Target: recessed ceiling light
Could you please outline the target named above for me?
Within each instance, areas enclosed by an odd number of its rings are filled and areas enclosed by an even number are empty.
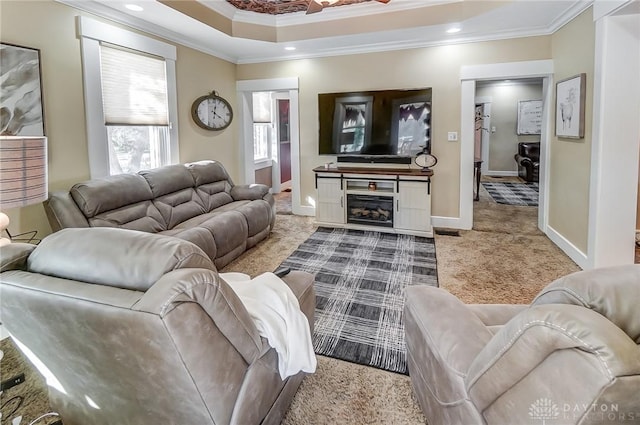
[[[456,26],[449,28],[446,32],[450,34],[457,33],[461,31],[461,28],[459,26]]]
[[[126,4],[125,7],[126,8],[132,11],[139,12],[143,11],[144,10],[141,6],[134,4]]]
[[[296,47],[292,46],[288,46],[284,48],[284,49],[288,51],[292,51],[296,50]]]

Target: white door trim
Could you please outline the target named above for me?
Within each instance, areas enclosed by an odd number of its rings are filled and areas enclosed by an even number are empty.
[[[244,184],[253,183],[255,179],[253,167],[252,96],[252,92],[265,91],[288,91],[290,102],[291,169],[292,177],[292,213],[300,215],[312,215],[316,213],[301,206],[300,185],[300,150],[299,127],[299,99],[298,94],[299,82],[297,77],[285,78],[266,79],[256,80],[239,80],[236,84],[240,106],[239,156],[240,160],[240,173],[244,178]]]
[[[640,114],[640,79],[640,37],[637,31],[640,20],[640,14],[636,13],[620,16],[606,16],[596,21],[593,112],[587,260],[586,268],[603,267],[634,263],[635,229],[637,209],[638,159],[639,154],[640,124],[637,119]]]
[[[475,82],[479,80],[487,80],[521,78],[543,78],[543,93],[545,116],[541,137],[541,156],[544,160],[540,169],[540,198],[538,227],[545,233],[548,221],[548,169],[549,165],[547,147],[551,132],[549,116],[551,108],[553,73],[553,60],[540,60],[505,63],[462,66],[460,71],[461,87],[461,123],[460,170],[460,214],[459,223],[461,229],[471,229],[473,225],[473,157],[474,136]]]

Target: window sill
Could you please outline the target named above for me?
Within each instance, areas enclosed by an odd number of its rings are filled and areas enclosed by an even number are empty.
[[[254,161],[254,167],[256,170],[265,168],[270,167],[273,165],[273,161],[270,159],[264,159],[262,160]]]

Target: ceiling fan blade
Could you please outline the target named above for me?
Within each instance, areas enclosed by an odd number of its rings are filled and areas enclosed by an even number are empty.
[[[319,12],[323,10],[323,5],[319,2],[315,0],[310,0],[307,9],[306,14],[310,14]]]

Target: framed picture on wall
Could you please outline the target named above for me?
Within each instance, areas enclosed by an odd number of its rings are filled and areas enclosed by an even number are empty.
[[[556,136],[563,138],[584,138],[585,116],[586,73],[581,74],[559,81],[556,85]]]
[[[540,135],[542,126],[542,114],[543,104],[542,100],[527,100],[518,102],[517,127],[517,135]]]
[[[1,42],[0,47],[0,55],[2,63],[0,70],[0,91],[3,95],[0,99],[0,134],[7,136],[44,136],[44,115],[42,99],[42,88],[40,54],[40,50]]]

